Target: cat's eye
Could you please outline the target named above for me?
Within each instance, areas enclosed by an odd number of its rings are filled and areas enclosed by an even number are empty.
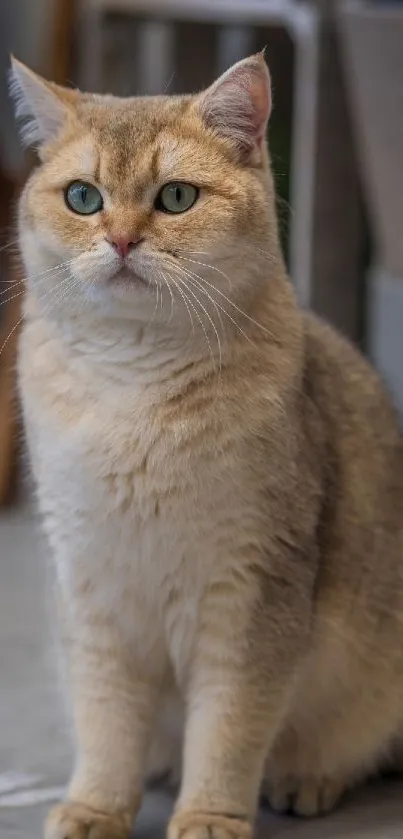
[[[65,191],[65,199],[68,206],[73,212],[84,215],[90,215],[100,211],[103,206],[103,199],[99,190],[91,184],[83,181],[74,181],[69,185]]]
[[[182,213],[190,209],[195,203],[199,194],[199,190],[193,185],[183,182],[171,182],[164,185],[157,196],[156,205],[157,209],[164,212],[174,214]]]

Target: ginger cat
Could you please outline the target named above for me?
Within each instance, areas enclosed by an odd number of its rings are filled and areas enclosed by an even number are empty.
[[[19,362],[20,385],[29,447],[45,527],[54,554],[58,595],[77,739],[77,759],[66,802],[55,808],[47,821],[46,839],[127,839],[140,802],[145,774],[168,770],[181,750],[181,787],[168,839],[245,839],[250,838],[261,788],[276,809],[312,815],[332,807],[346,788],[394,757],[403,734],[403,456],[397,419],[376,373],[345,340],[298,306],[280,254],[271,171],[264,138],[271,107],[269,74],[262,54],[236,64],[207,90],[194,96],[119,99],[60,88],[13,61],[12,87],[26,142],[38,146],[40,164],[27,183],[19,206],[19,234],[28,287]]]

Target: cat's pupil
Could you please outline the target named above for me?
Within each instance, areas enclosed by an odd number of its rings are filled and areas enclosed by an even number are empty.
[[[83,204],[87,203],[86,202],[87,196],[87,188],[84,186],[82,186],[81,189],[81,199]]]
[[[179,205],[181,198],[181,189],[180,187],[176,187],[175,193],[176,201]]]

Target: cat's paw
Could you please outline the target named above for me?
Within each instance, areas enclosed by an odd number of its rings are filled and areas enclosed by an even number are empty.
[[[45,839],[129,839],[130,833],[131,819],[120,815],[114,816],[98,812],[78,803],[66,802],[55,807],[49,814],[45,827]]]
[[[294,813],[301,816],[312,817],[326,813],[334,808],[346,789],[346,784],[339,780],[328,778],[317,778],[313,777],[299,778],[292,776],[277,779],[265,780],[262,790],[262,795],[268,802],[273,810],[280,813]]]
[[[228,816],[209,813],[179,813],[173,817],[169,825],[168,830],[167,839],[251,839],[252,835],[252,829],[250,824],[246,821]]]

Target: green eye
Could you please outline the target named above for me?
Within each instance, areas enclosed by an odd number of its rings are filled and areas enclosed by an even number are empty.
[[[156,203],[156,208],[161,211],[172,214],[177,213],[183,213],[192,207],[198,198],[199,190],[194,186],[190,184],[182,182],[171,182],[162,187],[158,195]]]
[[[103,205],[103,199],[101,194],[97,188],[91,184],[83,181],[73,181],[67,188],[65,192],[65,200],[70,209],[79,214],[88,215],[94,214],[102,209]]]

